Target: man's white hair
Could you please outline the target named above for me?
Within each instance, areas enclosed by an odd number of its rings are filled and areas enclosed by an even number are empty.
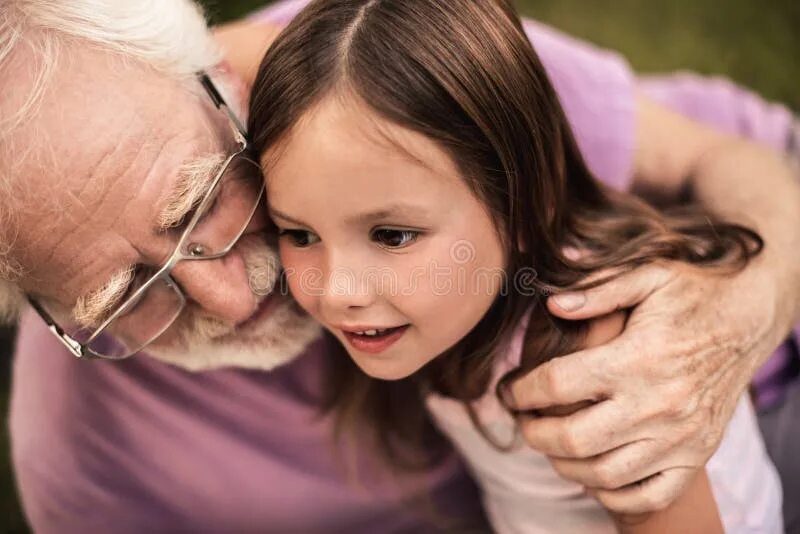
[[[12,113],[0,118],[0,160],[8,166],[14,150],[7,141],[9,134],[33,115],[48,86],[48,81],[59,62],[65,42],[81,41],[145,63],[165,74],[180,79],[190,79],[197,70],[213,68],[219,61],[220,53],[209,31],[201,8],[191,0],[0,0],[0,81],[4,69],[18,53],[23,55],[26,66],[34,73],[32,83],[20,106]],[[11,185],[10,168],[0,168],[0,321],[15,317],[23,300],[21,293],[12,282],[24,273],[10,258],[13,242],[14,214],[19,208],[13,201],[18,197]],[[0,96],[4,93],[0,85]]]

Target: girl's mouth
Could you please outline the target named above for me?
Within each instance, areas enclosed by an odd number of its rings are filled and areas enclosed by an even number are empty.
[[[379,353],[385,350],[401,338],[410,325],[403,325],[403,326],[377,330],[377,329],[358,331],[349,331],[341,330],[350,345],[357,350],[364,352],[375,354]]]

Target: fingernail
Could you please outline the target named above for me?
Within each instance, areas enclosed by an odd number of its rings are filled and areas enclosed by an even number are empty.
[[[575,311],[583,307],[586,303],[586,295],[582,291],[577,293],[565,293],[557,295],[553,297],[556,305],[564,311],[571,312]]]
[[[568,259],[572,261],[576,261],[582,258],[582,253],[579,249],[575,247],[568,246],[562,248],[562,252],[564,256]]]

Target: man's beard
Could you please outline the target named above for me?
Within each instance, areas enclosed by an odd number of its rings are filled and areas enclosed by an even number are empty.
[[[201,313],[195,308],[188,308],[171,329],[177,332],[176,336],[180,341],[160,347],[156,343],[145,351],[155,358],[191,371],[199,371],[231,367],[261,370],[269,370],[289,362],[301,354],[308,345],[320,337],[321,327],[298,307],[290,297],[275,290],[280,274],[278,255],[263,239],[255,236],[245,236],[237,245],[245,264],[251,290],[265,307],[262,316],[237,328],[234,324]]]

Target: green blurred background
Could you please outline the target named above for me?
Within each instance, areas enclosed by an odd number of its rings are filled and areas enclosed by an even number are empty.
[[[517,4],[524,14],[550,24],[574,35],[623,52],[638,72],[656,72],[687,69],[703,73],[725,75],[756,90],[769,98],[782,101],[800,111],[800,2],[795,0],[518,0]],[[6,424],[0,434],[0,532],[27,532],[15,494],[8,454]],[[237,18],[268,2],[261,0],[202,0],[212,20],[217,23]],[[0,330],[0,413],[6,414],[12,330]]]

